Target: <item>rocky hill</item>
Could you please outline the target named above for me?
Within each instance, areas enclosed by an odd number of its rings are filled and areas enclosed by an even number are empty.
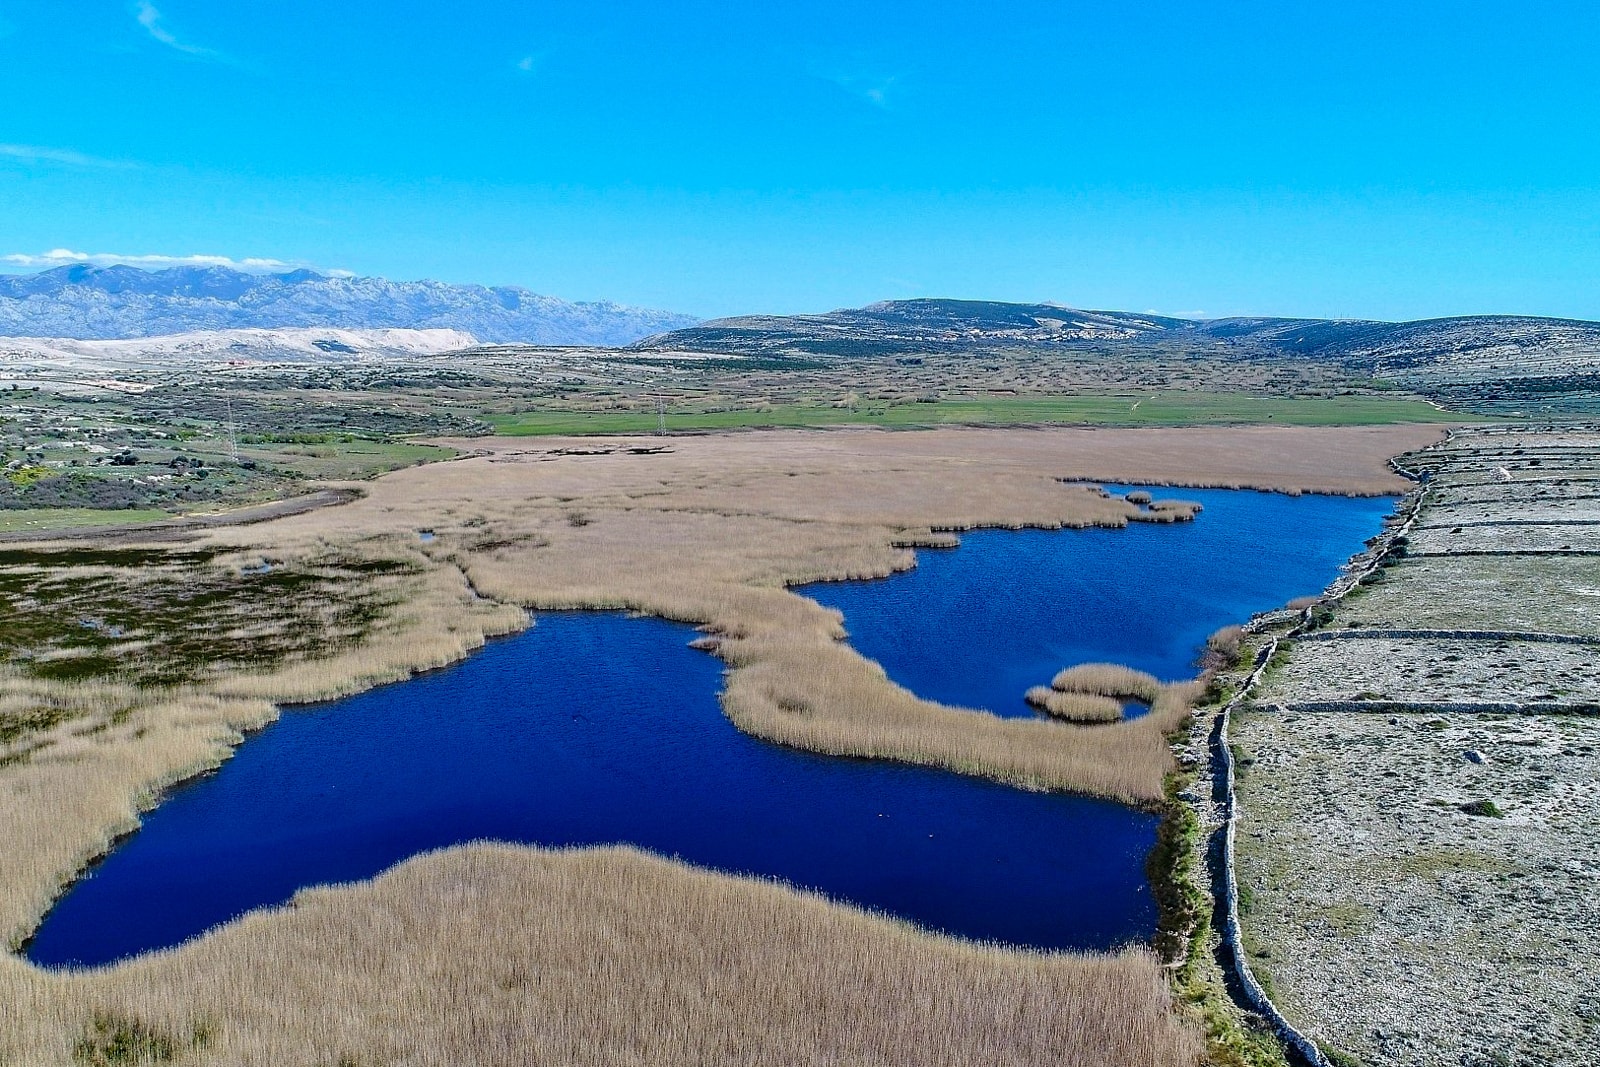
[[[0,275],[0,335],[108,340],[219,330],[330,327],[349,329],[455,330],[489,343],[514,342],[553,345],[624,345],[645,336],[692,325],[696,320],[689,316],[604,302],[570,302],[510,286],[455,285],[432,281],[396,282],[381,278],[333,277],[306,270],[275,274],[254,274],[218,267],[188,267],[151,271],[125,266],[73,265],[30,275]]]
[[[757,316],[714,320],[637,342],[636,350],[759,354],[772,357],[837,357],[1029,350],[1067,350],[1134,359],[1153,353],[1239,359],[1332,362],[1358,376],[1379,379],[1462,403],[1593,404],[1600,396],[1600,322],[1512,316],[1472,316],[1400,322],[1357,320],[1268,318],[1186,319],[1122,312],[1088,311],[1052,305],[919,298],[806,316]]]

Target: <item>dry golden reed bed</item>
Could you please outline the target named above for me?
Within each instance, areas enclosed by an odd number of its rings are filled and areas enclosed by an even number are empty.
[[[1179,705],[1178,714],[1186,709],[1189,691],[1185,689],[1164,693],[1162,683],[1150,674],[1117,664],[1085,663],[1066,668],[1057,673],[1048,686],[1036,686],[1027,691],[1025,698],[1033,706],[1063,720],[1081,723],[1108,723],[1123,719],[1122,700],[1136,700],[1164,713],[1173,709],[1175,700]]]
[[[249,916],[180,951],[66,981],[72,996],[32,983],[11,1000],[29,1022],[14,1063],[60,1063],[81,1028],[78,1004],[94,1004],[108,1021],[132,1020],[183,1049],[200,1033],[206,1044],[192,1059],[262,1067],[350,1063],[406,1065],[752,1065],[1008,1065],[1186,1067],[1196,1061],[1199,1043],[1171,1012],[1160,968],[1143,950],[1097,956],[1037,955],[979,947],[932,936],[780,887],[699,872],[627,849],[550,852],[499,846],[476,846],[418,857],[364,885],[306,892],[292,909]]]
[[[465,442],[481,454],[382,477],[357,502],[247,527],[208,530],[194,545],[283,562],[335,555],[415,563],[403,601],[354,647],[257,669],[236,667],[180,685],[117,691],[118,712],[90,725],[74,719],[31,738],[28,758],[0,765],[0,927],[13,942],[30,929],[55,892],[169,783],[224,759],[243,728],[268,721],[280,703],[338,695],[461,658],[488,636],[522,626],[521,608],[628,608],[703,625],[730,670],[722,702],[732,721],[753,734],[807,749],[945,766],[1037,788],[1061,788],[1155,805],[1173,760],[1165,736],[1188,714],[1185,687],[1168,687],[1149,716],[1105,725],[1015,720],[927,703],[896,685],[844,643],[839,615],[785,589],[796,582],[886,575],[914,563],[910,545],[950,545],[950,531],[980,526],[1118,526],[1141,518],[1138,507],[1070,481],[1099,479],[1375,494],[1403,489],[1385,459],[1438,437],[1427,427],[1312,429],[827,431],[662,438]],[[64,980],[0,958],[0,1064],[57,1063],[73,1041],[126,1010],[167,1026],[174,1041],[199,1024],[207,1047],[178,1050],[198,1062],[338,1063],[319,1043],[347,1034],[353,1063],[513,1062],[516,1041],[550,1042],[546,1062],[819,1062],[794,1050],[814,1039],[857,1042],[835,1050],[834,1062],[1177,1064],[1190,1055],[1183,1031],[1155,1026],[1133,1043],[1096,1046],[1095,1018],[1135,1019],[1160,992],[1144,956],[1043,961],[1023,953],[984,952],[874,924],[845,909],[718,877],[684,873],[625,853],[551,859],[521,849],[484,856],[455,850],[408,866],[369,887],[314,896],[314,910],[254,917],[213,939],[90,978]],[[534,881],[558,868],[571,890],[553,927],[593,930],[624,915],[642,916],[625,953],[573,962],[590,984],[540,984],[479,1018],[460,999],[515,957]],[[756,898],[815,927],[807,951],[769,950],[755,930],[721,938],[722,923],[780,921],[748,912]],[[911,1003],[850,1013],[830,994],[844,959],[868,988],[916,990]],[[750,954],[748,981],[676,984],[703,971],[700,942]],[[820,968],[812,994],[779,997],[786,967]],[[946,1013],[972,1023],[992,1046],[968,1046],[936,1020]],[[1043,981],[1021,998],[1044,1022],[1026,1020],[1004,984]],[[581,999],[618,989],[615,1009],[586,1014]],[[780,1024],[766,1017],[773,996],[797,1013]],[[600,933],[558,951],[610,944]],[[22,691],[24,681],[0,676],[0,692]],[[590,1061],[561,1049],[600,1049]]]

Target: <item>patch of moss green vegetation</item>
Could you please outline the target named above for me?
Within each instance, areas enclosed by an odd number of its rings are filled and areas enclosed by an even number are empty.
[[[74,716],[73,712],[65,708],[45,706],[37,706],[18,711],[0,711],[0,745],[8,745],[27,734],[50,729]]]
[[[37,530],[54,530],[151,522],[171,517],[168,512],[155,509],[36,508],[16,510],[0,510],[0,533],[13,533]]]
[[[113,1012],[97,1012],[87,1025],[84,1034],[73,1047],[73,1059],[87,1067],[123,1067],[127,1065],[161,1064],[174,1062],[187,1051],[202,1049],[211,1044],[212,1028],[205,1022],[194,1024],[187,1038],[182,1039],[133,1017]]]
[[[210,552],[83,548],[56,552],[0,551],[0,660],[15,676],[53,681],[104,681],[158,687],[181,685],[233,669],[264,669],[354,645],[401,600],[403,589],[389,579],[417,573],[417,565],[403,560],[333,556],[240,568],[219,563]],[[12,737],[49,725],[43,712],[28,721],[11,723]]]
[[[413,442],[352,439],[332,442],[289,444],[261,457],[262,462],[271,462],[280,474],[306,479],[363,479],[409,466],[453,458],[457,453],[452,449]]]
[[[1463,849],[1428,849],[1402,858],[1396,866],[1402,873],[1425,879],[1438,879],[1445,875],[1466,872],[1480,874],[1499,874],[1515,872],[1517,867],[1506,860],[1488,853]]]
[[[1045,396],[944,398],[919,400],[867,401],[852,405],[832,403],[797,403],[668,409],[663,418],[652,410],[577,410],[554,408],[484,416],[499,434],[515,435],[651,433],[664,421],[669,431],[863,424],[896,427],[913,427],[949,424],[992,425],[1053,424],[1132,426],[1157,426],[1266,423],[1297,426],[1387,424],[1405,422],[1456,422],[1464,417],[1416,400],[1361,395],[1304,397],[1258,396],[1236,393],[1158,392]]]
[[[1193,850],[1194,843],[1200,831],[1198,819],[1191,807],[1178,796],[1183,779],[1178,775],[1168,775],[1166,786],[1167,799],[1163,819],[1158,828],[1156,844],[1146,861],[1146,872],[1153,889],[1159,916],[1155,948],[1162,959],[1177,959],[1184,951],[1190,931],[1201,921],[1209,904],[1209,899],[1196,884]]]
[[[1251,1026],[1238,1012],[1225,990],[1223,974],[1213,953],[1212,899],[1205,885],[1208,875],[1199,859],[1203,854],[1202,827],[1193,810],[1179,795],[1195,781],[1190,773],[1169,774],[1166,784],[1167,811],[1146,869],[1159,907],[1157,946],[1163,957],[1176,961],[1170,977],[1175,996],[1206,1033],[1206,1063],[1212,1067],[1288,1067],[1282,1047],[1272,1034]]]
[[[1326,1060],[1334,1067],[1369,1067],[1366,1061],[1355,1055],[1342,1051],[1319,1041],[1318,1048]]]
[[[0,549],[0,567],[36,566],[43,567],[138,567],[154,565],[179,565],[205,563],[215,558],[216,552],[208,550],[169,550],[157,549],[84,547],[61,549]]]
[[[1492,818],[1503,818],[1504,814],[1492,800],[1480,799],[1459,805],[1459,810],[1468,815]]]
[[[135,1018],[109,1013],[99,1013],[91,1021],[72,1052],[75,1060],[90,1067],[113,1067],[119,1065],[166,1063],[173,1061],[179,1053],[179,1043],[174,1037]]]
[[[1353,937],[1363,935],[1373,927],[1374,913],[1371,908],[1361,904],[1360,903],[1331,903],[1315,909],[1315,914],[1322,919],[1335,934],[1342,937]]]
[[[1254,908],[1254,897],[1253,890],[1247,885],[1240,883],[1237,888],[1237,905],[1239,913],[1242,917],[1250,914]]]

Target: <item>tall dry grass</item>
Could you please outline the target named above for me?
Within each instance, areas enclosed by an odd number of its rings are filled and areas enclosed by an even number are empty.
[[[424,568],[402,605],[350,647],[255,670],[236,664],[181,688],[120,694],[116,716],[71,716],[29,737],[43,748],[0,769],[0,927],[13,941],[29,929],[55,892],[169,783],[222,761],[246,729],[271,719],[279,703],[339,695],[461,657],[492,635],[523,625],[522,607],[622,607],[707,626],[729,668],[723,708],[741,730],[802,749],[954,768],[1035,788],[1064,789],[1155,805],[1173,758],[1165,736],[1185,721],[1196,686],[1163,686],[1147,717],[1099,726],[1011,719],[929,703],[898,686],[846,644],[839,615],[787,590],[795,582],[882,576],[914,564],[911,545],[949,543],[949,532],[979,526],[1124,526],[1139,509],[1062,478],[1366,492],[1393,491],[1386,456],[1424,443],[1414,427],[1381,430],[979,431],[784,433],[673,438],[668,454],[562,454],[572,442],[490,442],[476,458],[401,471],[374,482],[351,504],[203,534],[201,545],[289,559],[319,553],[404,554]],[[60,980],[0,959],[0,1047],[17,1063],[58,1063],[98,1011],[127,1013],[180,1039],[202,1023],[218,1027],[216,1043],[192,1055],[234,1063],[439,1062],[525,1062],[528,1048],[546,1051],[546,1062],[1179,1063],[1193,1060],[1191,1039],[1173,1024],[1152,965],[1141,956],[1047,961],[928,939],[773,889],[663,867],[647,877],[613,857],[545,859],[476,854],[419,861],[366,888],[313,895],[298,909],[255,917],[199,945],[91,976]],[[435,542],[417,545],[416,529],[435,530]]]
[[[1238,660],[1245,634],[1244,625],[1232,624],[1218,629],[1208,637],[1205,649],[1201,657],[1200,664],[1204,672],[1212,673],[1232,667]]]
[[[46,725],[0,747],[0,788],[7,799],[0,812],[0,934],[12,945],[24,937],[61,889],[117,836],[136,828],[138,813],[157,801],[164,788],[223,762],[247,731],[275,719],[279,705],[332,698],[458,660],[492,636],[524,626],[527,615],[519,608],[476,598],[457,569],[439,565],[412,580],[405,604],[375,624],[365,643],[349,649],[335,642],[322,658],[286,660],[255,671],[238,669],[180,686],[141,686],[102,680],[71,682],[31,679],[13,667],[0,670],[0,710],[43,712],[35,718]],[[160,653],[137,647],[130,655],[142,657]]]
[[[1132,521],[1155,523],[1172,523],[1192,521],[1203,509],[1202,505],[1196,502],[1185,501],[1175,500],[1156,500],[1132,517]]]
[[[549,852],[500,846],[476,846],[418,857],[366,884],[302,893],[290,908],[252,915],[183,948],[104,971],[61,977],[0,963],[0,994],[9,1022],[0,1036],[0,1062],[50,1067],[72,1063],[72,1047],[101,1020],[165,1037],[185,1051],[179,1061],[269,1067],[288,1065],[403,1064],[430,1067],[673,1065],[1050,1065],[1054,1067],[1193,1067],[1201,1055],[1199,1037],[1174,1014],[1160,967],[1145,950],[1089,955],[1023,953],[952,941],[770,884],[705,873],[623,848]]]
[[[1103,697],[1136,699],[1148,703],[1153,703],[1161,691],[1161,682],[1150,674],[1121,665],[1108,663],[1087,663],[1063,669],[1052,679],[1051,688],[1062,693],[1098,695]]]
[[[1026,691],[1025,698],[1027,703],[1060,719],[1078,723],[1107,723],[1121,720],[1123,716],[1123,707],[1121,702],[1110,697],[1083,693],[1063,692],[1049,686],[1035,686]]]

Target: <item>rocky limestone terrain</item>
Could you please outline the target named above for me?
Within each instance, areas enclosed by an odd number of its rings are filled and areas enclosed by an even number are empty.
[[[1080,310],[1059,305],[922,299],[887,302],[817,315],[743,317],[714,320],[638,342],[634,347],[646,351],[741,352],[798,358],[965,353],[975,357],[1002,351],[1096,353],[1108,359],[1189,358],[1339,367],[1352,377],[1375,380],[1429,395],[1449,405],[1507,415],[1600,411],[1600,323],[1519,316],[1468,316],[1395,323],[1363,320],[1263,318],[1188,319],[1124,312]]]
[[[1600,430],[1479,426],[1405,461],[1426,480],[1415,521],[1386,551],[1383,566],[1352,595],[1315,614],[1317,629],[1290,641],[1230,728],[1237,782],[1236,867],[1242,928],[1250,968],[1283,1013],[1339,1067],[1591,1065],[1600,1042],[1600,855],[1600,716],[1600,690],[1593,664],[1600,658],[1600,546],[1592,505],[1599,498]]]

